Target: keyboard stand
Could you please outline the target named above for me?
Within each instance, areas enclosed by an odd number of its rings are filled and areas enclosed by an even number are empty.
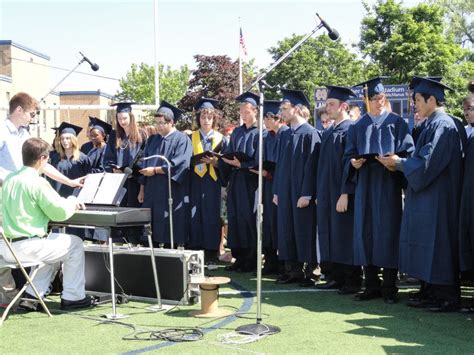
[[[122,314],[116,312],[116,300],[115,281],[114,262],[113,241],[111,227],[100,226],[107,231],[108,235],[109,252],[110,282],[111,290],[112,312],[113,313],[104,315],[107,319],[116,320],[124,319],[129,317],[128,315]],[[144,224],[144,229],[147,236],[150,251],[152,268],[157,298],[157,304],[146,309],[157,312],[164,310],[162,303],[157,271],[153,245],[152,240],[152,231],[151,224],[149,223]],[[58,222],[51,221],[49,226],[58,226],[60,229],[60,233],[65,233],[66,226]],[[77,225],[67,224],[68,227],[83,228],[90,228],[94,229],[97,227],[93,226]],[[120,227],[135,226],[137,225],[125,225]]]

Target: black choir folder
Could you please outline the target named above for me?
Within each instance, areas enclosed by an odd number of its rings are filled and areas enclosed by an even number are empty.
[[[85,180],[84,185],[76,197],[84,204],[103,205],[113,205],[118,206],[125,194],[126,190],[123,186],[127,178],[127,174],[113,173],[96,173],[92,174],[89,174]]]
[[[369,161],[376,161],[376,157],[377,157],[381,154],[377,153],[370,153],[368,154],[359,154],[354,156],[354,159],[365,159]],[[402,158],[407,158],[409,155],[407,151],[405,150],[396,153],[394,154]],[[387,154],[383,155],[385,156],[389,155]]]

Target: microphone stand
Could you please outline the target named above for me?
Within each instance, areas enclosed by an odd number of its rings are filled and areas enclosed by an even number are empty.
[[[40,99],[40,104],[41,102],[45,103],[45,99],[68,77],[84,62],[85,62],[85,58],[82,58],[77,64],[77,65],[70,70],[52,89],[44,96]]]
[[[316,32],[324,26],[322,22],[306,35],[297,43],[266,69],[257,78],[245,91],[249,91],[254,86],[258,84],[260,95],[259,122],[259,152],[258,159],[259,163],[258,174],[258,193],[257,218],[257,306],[256,323],[240,326],[236,328],[236,332],[259,336],[266,336],[276,334],[282,331],[279,327],[262,323],[261,302],[262,265],[262,237],[263,205],[263,146],[263,113],[264,93],[265,87],[270,87],[264,80],[267,75],[312,36]]]
[[[165,156],[159,155],[154,155],[146,157],[139,160],[144,161],[154,158],[159,158],[163,160],[167,163],[168,167],[168,185],[169,197],[168,202],[169,206],[170,228],[170,243],[171,249],[174,249],[174,239],[173,218],[173,201],[172,194],[171,175],[170,168],[171,170],[171,165],[169,161]]]

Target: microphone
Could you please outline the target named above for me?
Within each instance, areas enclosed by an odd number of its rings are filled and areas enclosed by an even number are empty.
[[[89,59],[81,52],[79,52],[81,56],[82,56],[84,61],[85,61],[90,65],[92,70],[94,71],[98,71],[99,69],[99,65],[95,63],[92,63],[90,59]]]
[[[327,29],[329,38],[334,41],[338,39],[339,38],[339,34],[337,30],[333,29],[320,17],[318,13],[316,13],[316,15],[319,19],[321,23],[321,25]]]

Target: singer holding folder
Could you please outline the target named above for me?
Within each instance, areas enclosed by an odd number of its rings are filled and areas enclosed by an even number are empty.
[[[174,123],[180,119],[183,111],[163,100],[155,115],[155,124],[157,128],[158,134],[150,137],[147,141],[143,154],[144,159],[140,173],[144,176],[140,176],[140,192],[138,198],[139,202],[143,202],[143,207],[152,209],[152,225],[153,241],[160,246],[171,245],[170,231],[168,174],[171,174],[171,190],[173,202],[173,238],[178,247],[182,247],[187,244],[189,237],[189,169],[192,152],[192,146],[189,137],[175,128]],[[170,162],[170,166],[159,156],[165,157]]]
[[[197,121],[199,129],[192,132],[191,137],[193,152],[193,157],[191,165],[191,225],[189,246],[194,249],[204,249],[208,270],[216,269],[221,233],[221,222],[220,218],[222,178],[218,168],[218,157],[204,154],[208,152],[217,154],[226,149],[227,141],[222,134],[215,130],[218,124],[217,100],[202,97],[195,105]],[[199,160],[194,158],[202,156]]]
[[[104,157],[104,165],[106,172],[124,173],[125,167],[134,170],[133,164],[137,155],[141,151],[146,138],[146,133],[138,127],[131,107],[134,102],[119,102],[112,105],[117,107],[115,118],[115,125],[116,129],[110,133]],[[125,185],[127,192],[123,198],[120,205],[123,207],[140,207],[141,203],[137,200],[140,187],[137,174],[131,174],[127,180]]]

